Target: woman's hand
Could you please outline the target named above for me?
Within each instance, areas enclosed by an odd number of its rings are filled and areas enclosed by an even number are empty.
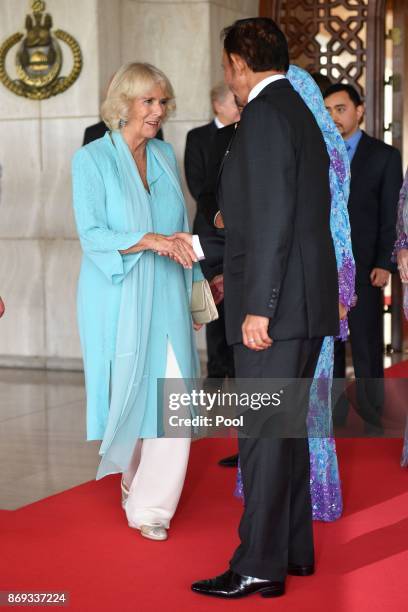
[[[180,264],[185,268],[192,268],[193,263],[198,261],[193,249],[186,240],[181,239],[176,236],[165,236],[158,234],[153,234],[154,237],[151,249],[159,255],[166,256]]]
[[[176,236],[166,236],[161,234],[151,233],[146,233],[138,243],[127,249],[118,251],[122,254],[130,254],[140,252],[146,250],[150,250],[160,255],[166,256],[180,264],[185,268],[192,268],[193,263],[198,261],[193,249],[186,241],[181,239]]]
[[[398,269],[400,274],[401,282],[404,283],[408,283],[408,249],[402,249],[398,251],[397,256]]]
[[[0,318],[2,317],[5,311],[5,306],[3,301],[1,297],[0,298]]]
[[[193,322],[193,327],[195,331],[199,331],[203,326],[203,324],[200,324]]]

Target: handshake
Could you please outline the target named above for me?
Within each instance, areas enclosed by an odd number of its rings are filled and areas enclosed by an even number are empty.
[[[179,232],[169,236],[158,234],[151,234],[152,239],[151,250],[162,256],[166,256],[183,266],[185,268],[192,268],[193,264],[199,260],[193,248],[193,238],[191,234],[184,232]]]

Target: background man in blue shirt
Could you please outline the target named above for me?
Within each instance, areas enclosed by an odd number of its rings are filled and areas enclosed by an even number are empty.
[[[370,434],[382,433],[381,415],[383,404],[383,289],[388,283],[394,267],[391,258],[394,243],[398,198],[402,180],[402,168],[401,155],[397,149],[367,135],[360,127],[364,114],[364,106],[356,89],[348,84],[337,84],[329,87],[324,96],[326,106],[344,139],[351,164],[351,185],[348,209],[350,218],[352,247],[356,263],[356,280],[357,306],[349,313],[350,337],[354,369],[357,380],[357,408],[365,423],[366,432]],[[345,378],[345,344],[338,341],[335,352],[334,377]],[[334,410],[334,423],[340,425],[345,424],[349,404],[343,395]]]

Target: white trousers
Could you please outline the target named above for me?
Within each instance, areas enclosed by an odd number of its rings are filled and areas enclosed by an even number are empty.
[[[161,523],[165,528],[169,528],[170,521],[176,510],[184,483],[188,462],[191,440],[190,438],[164,438],[142,439],[137,442],[129,470],[124,475],[124,481],[129,488],[129,494],[125,507],[127,518],[130,526],[139,529],[143,524]],[[167,347],[166,378],[182,378],[175,354],[169,341]]]

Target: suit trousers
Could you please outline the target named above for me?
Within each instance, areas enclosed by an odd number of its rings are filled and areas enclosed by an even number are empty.
[[[232,347],[227,344],[225,328],[224,307],[224,301],[217,305],[219,317],[218,319],[206,325],[207,359],[207,376],[210,378],[223,378],[227,377],[234,378],[234,360]]]
[[[348,316],[352,357],[356,380],[356,410],[365,423],[375,426],[381,425],[381,417],[384,399],[383,336],[383,308],[382,304],[383,294],[381,289],[367,285],[357,285],[356,290],[358,298],[357,304],[350,312]],[[336,341],[335,346],[334,373],[334,379],[345,379],[345,342]],[[343,393],[338,399],[334,397],[335,403],[333,418],[335,424],[344,424],[347,417],[349,406],[347,396]],[[335,382],[334,389],[338,389],[342,382]]]
[[[299,437],[240,437],[239,448],[245,504],[239,528],[240,544],[236,550],[230,563],[231,569],[239,574],[277,581],[285,580],[288,563],[303,565],[313,564],[314,558],[312,515],[310,492],[310,461],[306,425],[311,380],[314,375],[322,344],[322,338],[313,339],[277,341],[267,350],[258,352],[252,351],[241,344],[234,345],[236,378],[278,378],[293,379],[306,378],[297,399],[291,395],[294,404],[289,407],[303,419],[305,436]],[[273,428],[273,415],[267,425]],[[255,420],[257,412],[250,416]]]

